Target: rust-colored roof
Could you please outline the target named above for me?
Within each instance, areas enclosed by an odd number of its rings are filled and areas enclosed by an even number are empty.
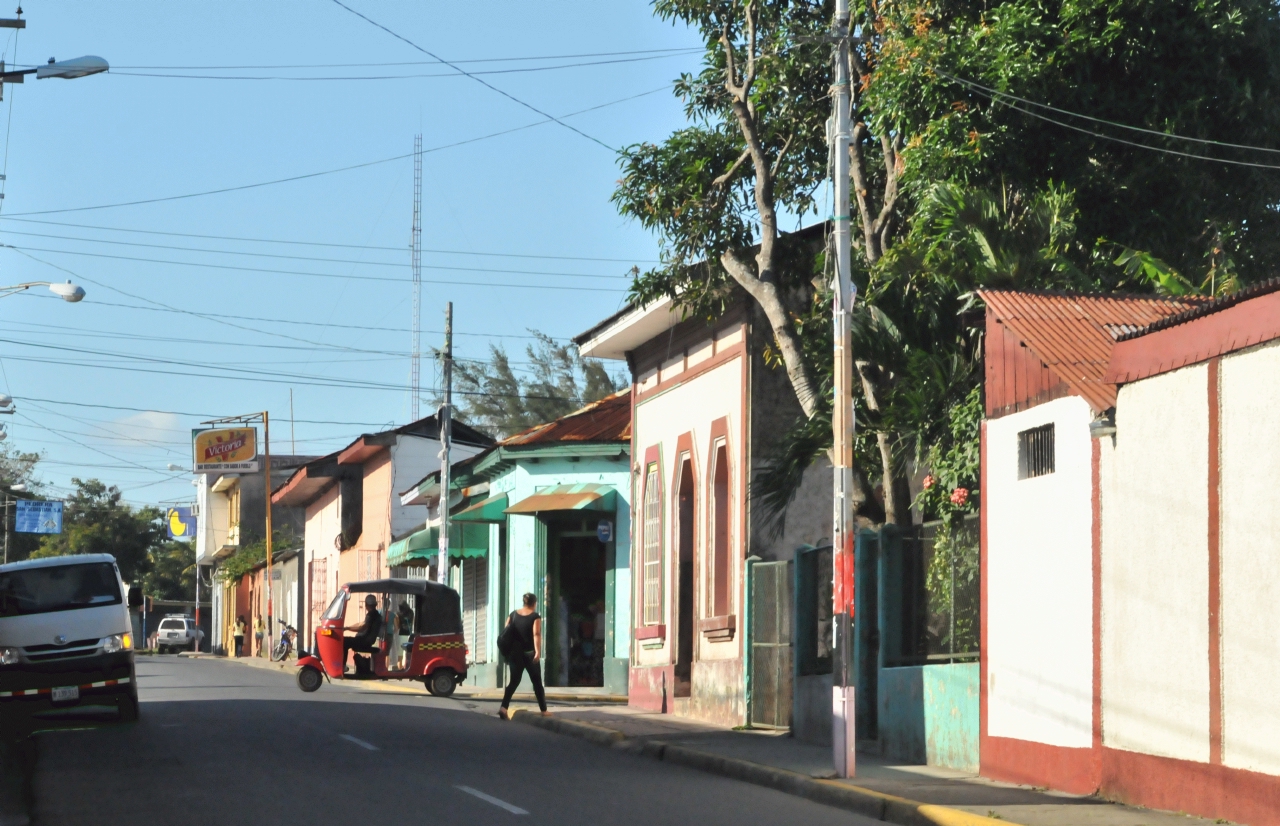
[[[542,445],[561,442],[629,442],[631,437],[631,390],[627,389],[599,400],[554,421],[538,425],[500,441],[500,446],[523,446]]]
[[[1009,291],[979,291],[979,295],[997,320],[1014,333],[1029,350],[1096,411],[1103,411],[1115,406],[1116,386],[1104,381],[1116,340],[1122,336],[1199,306],[1204,300],[1199,298]]]

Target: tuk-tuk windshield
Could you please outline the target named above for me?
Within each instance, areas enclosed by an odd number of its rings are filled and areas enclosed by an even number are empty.
[[[347,592],[343,591],[339,591],[320,619],[324,620],[342,619],[345,615],[345,609],[348,596]]]

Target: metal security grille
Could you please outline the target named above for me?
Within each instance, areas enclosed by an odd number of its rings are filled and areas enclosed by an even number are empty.
[[[1027,479],[1049,474],[1055,472],[1055,431],[1053,423],[1041,426],[1018,433],[1019,479]]]
[[[793,655],[791,630],[793,611],[794,582],[789,561],[779,562],[757,562],[750,567],[751,607],[750,630],[751,658],[751,685],[750,718],[752,726],[787,728],[791,723],[793,676]]]
[[[472,663],[487,662],[488,577],[487,559],[477,558],[469,558],[462,561],[462,586],[464,627],[470,655],[468,661]]]
[[[661,595],[662,543],[662,516],[661,488],[657,463],[648,465],[645,482],[643,512],[643,622],[647,625],[660,623],[662,614]]]
[[[320,622],[320,618],[332,597],[332,595],[327,586],[327,558],[318,558],[311,562],[309,589],[311,597],[311,628],[317,628]]]

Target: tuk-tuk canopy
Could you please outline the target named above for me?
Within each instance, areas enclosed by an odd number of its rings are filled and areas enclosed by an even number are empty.
[[[368,581],[348,583],[342,588],[349,593],[360,593],[414,595],[418,597],[414,625],[415,634],[463,634],[460,598],[457,592],[445,585],[428,580],[412,579],[380,579]]]

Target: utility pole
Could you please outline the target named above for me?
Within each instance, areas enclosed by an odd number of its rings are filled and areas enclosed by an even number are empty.
[[[833,748],[834,769],[839,777],[854,777],[856,765],[856,669],[853,661],[855,622],[855,524],[852,504],[854,427],[851,313],[856,294],[851,277],[851,207],[849,187],[849,148],[851,131],[850,42],[850,17],[848,0],[836,0],[831,36],[834,42],[833,114],[830,135],[832,155],[833,200],[832,239],[836,262],[833,310],[834,335],[833,480]]]
[[[452,344],[452,325],[453,315],[452,302],[448,302],[446,306],[445,339],[443,358],[444,399],[439,411],[438,417],[441,465],[440,483],[441,487],[439,511],[440,515],[439,551],[437,581],[443,584],[448,584],[449,550],[449,497],[450,481],[451,414]]]
[[[421,269],[422,135],[418,133],[415,137],[414,150],[414,196],[411,241],[412,303],[411,336],[410,421],[417,421],[419,417],[420,371],[420,349]]]

